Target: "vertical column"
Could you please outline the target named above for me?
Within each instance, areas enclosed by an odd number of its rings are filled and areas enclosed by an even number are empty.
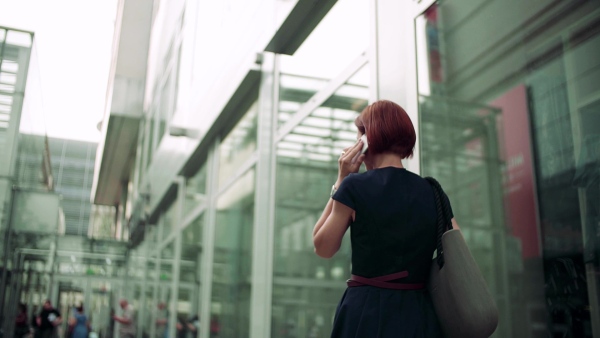
[[[417,134],[417,141],[413,158],[405,161],[407,169],[416,173],[420,173],[418,100],[415,37],[415,29],[414,20],[418,13],[420,6],[414,1],[382,0],[370,0],[370,13],[371,31],[369,51],[369,61],[371,78],[370,97],[371,102],[382,99],[394,101],[403,107],[411,118]]]
[[[172,268],[171,295],[171,300],[169,303],[169,312],[168,325],[169,337],[176,337],[177,309],[180,278],[180,272],[182,248],[182,235],[183,205],[185,201],[185,178],[179,175],[176,180],[177,184],[177,198],[175,208],[174,226],[175,230],[174,248]]]
[[[131,175],[133,178],[133,188],[131,193],[133,194],[131,199],[132,203],[132,207],[134,209],[140,195],[140,173],[143,169],[142,159],[143,155],[143,150],[145,131],[145,121],[142,117],[139,122],[138,137],[137,144],[135,154],[135,161],[133,171]]]
[[[503,197],[502,175],[500,167],[493,161],[487,164],[487,179],[485,180],[489,186],[490,210],[490,217],[492,226],[491,233],[494,238],[494,244],[497,248],[496,254],[498,255],[494,262],[494,267],[493,272],[496,288],[496,292],[491,294],[495,297],[501,320],[496,331],[498,335],[507,336],[512,336],[512,317],[510,311],[510,300],[511,296],[507,249],[507,235],[505,229],[498,226],[507,224],[504,218]],[[487,117],[488,121],[485,123],[487,138],[484,138],[484,146],[488,157],[494,159],[500,159],[499,148],[497,142],[498,138],[496,124],[495,126],[496,115],[494,114]]]
[[[209,334],[211,309],[211,302],[213,267],[214,247],[214,241],[216,222],[216,209],[218,186],[219,154],[219,149],[220,141],[216,140],[209,152],[207,160],[207,185],[206,189],[207,203],[207,207],[205,213],[205,222],[202,239],[202,250],[203,254],[202,259],[201,266],[200,315],[200,338],[209,338]]]
[[[11,251],[12,220],[12,216],[16,195],[16,189],[11,179],[6,181],[11,183],[6,185],[7,191],[10,185],[10,189],[7,193],[8,197],[7,213],[6,217],[0,213],[0,224],[4,221],[6,222],[3,238],[2,268],[2,272],[0,275],[0,310],[2,310],[0,314],[0,328],[3,327],[5,319],[5,314],[8,310],[8,302],[6,302],[6,292],[8,280],[9,262],[9,255]]]
[[[55,273],[58,268],[57,255],[58,237],[56,234],[53,241],[50,245],[48,265],[48,283],[46,289],[46,294],[48,298],[55,302],[58,294],[58,283],[55,283]]]
[[[158,248],[155,252],[155,264],[154,279],[153,298],[151,303],[146,306],[151,311],[150,330],[150,336],[155,338],[156,334],[156,309],[158,302],[158,298],[160,294],[159,290],[160,284],[161,255],[161,248],[160,244],[163,237],[163,233],[164,219],[162,214],[159,217],[157,228],[158,227],[156,242]]]
[[[250,337],[270,337],[272,296],[274,221],[274,198],[276,151],[274,139],[276,135],[279,82],[278,56],[271,53],[264,53],[261,82],[259,91],[258,138],[256,173],[256,180],[253,245],[251,315],[250,326]]]
[[[146,297],[149,273],[149,269],[148,267],[150,259],[151,253],[151,246],[145,243],[145,247],[143,251],[144,266],[143,271],[144,269],[143,275],[144,277],[142,281],[139,305],[140,303],[140,309],[138,309],[138,315],[137,326],[136,330],[137,338],[143,338],[143,327],[148,324],[143,322],[146,317],[147,319],[146,313],[148,306]],[[149,234],[149,229],[147,225],[145,225],[144,230],[145,234],[144,237],[148,242]]]

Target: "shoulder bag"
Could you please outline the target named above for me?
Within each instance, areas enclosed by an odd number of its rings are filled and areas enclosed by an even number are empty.
[[[459,229],[452,229],[450,209],[445,194],[440,185],[435,179],[428,177],[426,179],[431,185],[434,191],[437,214],[437,256],[433,261],[427,286],[439,321],[446,338],[464,337],[475,338],[485,338],[493,334],[498,324],[498,309],[480,270],[471,253]]]

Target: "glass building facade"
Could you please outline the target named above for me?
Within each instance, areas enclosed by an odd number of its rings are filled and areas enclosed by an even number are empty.
[[[415,156],[404,164],[408,170],[438,179],[450,197],[455,217],[499,307],[500,321],[494,337],[600,337],[600,257],[599,152],[600,114],[600,2],[589,0],[567,1],[356,0],[324,1],[265,0],[196,2],[121,0],[119,12],[109,102],[98,152],[92,196],[97,205],[118,205],[117,219],[127,245],[114,252],[109,279],[66,270],[56,277],[85,281],[85,289],[109,309],[126,297],[137,311],[137,337],[154,336],[166,329],[174,337],[184,322],[199,316],[198,337],[328,337],[334,313],[351,271],[349,237],[335,256],[325,261],[314,254],[311,231],[323,208],[336,177],[339,152],[356,141],[354,119],[365,106],[378,99],[390,99],[404,106],[418,131]],[[154,324],[167,317],[167,326]],[[167,311],[158,309],[159,303],[167,304]]]

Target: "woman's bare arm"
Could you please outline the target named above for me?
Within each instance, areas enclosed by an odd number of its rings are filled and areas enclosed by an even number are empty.
[[[316,223],[313,230],[313,243],[315,247],[315,252],[320,256],[324,258],[330,258],[339,250],[343,236],[349,225],[353,215],[354,210],[345,205],[330,198],[327,203],[320,217]],[[351,147],[345,149],[338,160],[339,169],[338,178],[334,186],[337,189],[345,178],[351,173],[357,173],[365,156],[359,153],[362,148],[362,141],[359,140],[356,144]]]
[[[347,206],[339,202],[330,199],[326,208],[330,207],[332,209],[320,228],[315,227],[315,231],[313,233],[313,241],[315,249],[315,253],[321,257],[326,258],[331,258],[339,250],[344,235],[351,221],[353,210]]]

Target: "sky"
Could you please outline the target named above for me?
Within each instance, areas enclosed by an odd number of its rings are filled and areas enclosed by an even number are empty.
[[[36,105],[42,107],[45,118],[45,129],[49,137],[99,142],[101,135],[96,126],[104,114],[106,93],[117,4],[117,0],[0,0],[0,26],[31,31],[35,33],[35,47],[38,65],[29,69],[39,70],[41,101]]]

